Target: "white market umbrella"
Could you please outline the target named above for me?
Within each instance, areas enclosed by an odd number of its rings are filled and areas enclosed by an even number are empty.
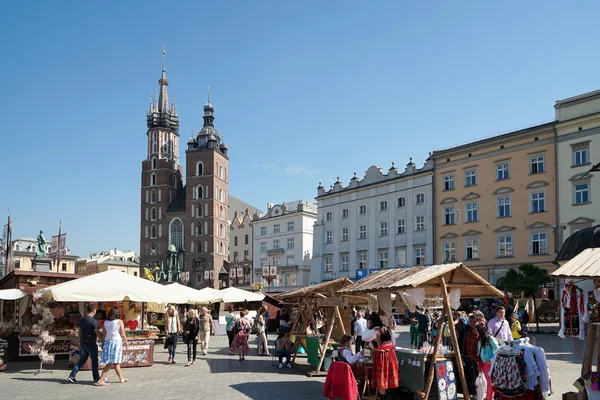
[[[249,301],[248,302],[258,301],[262,301],[265,296],[260,293],[255,293],[233,287],[230,287],[225,289],[220,290],[219,293],[222,298],[224,303],[233,303]]]
[[[0,300],[16,300],[26,296],[27,293],[19,289],[3,289],[5,290],[0,290]]]
[[[168,296],[167,301],[171,303],[184,304],[207,304],[222,301],[221,297],[218,295],[218,291],[214,290],[215,294],[209,292],[205,292],[177,283],[173,283],[165,286],[165,290]]]
[[[38,293],[48,299],[53,299],[56,301],[71,301],[75,302],[84,301],[90,302],[99,301],[120,301],[127,300],[141,302],[147,302],[164,303],[167,297],[164,286],[151,281],[116,270],[110,270],[100,273],[94,274],[63,283],[40,290]]]

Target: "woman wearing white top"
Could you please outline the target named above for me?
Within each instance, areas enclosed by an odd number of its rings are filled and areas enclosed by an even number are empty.
[[[126,339],[124,324],[120,317],[120,312],[117,307],[113,307],[109,313],[108,320],[106,320],[102,329],[103,343],[101,358],[100,363],[106,364],[97,385],[104,386],[109,385],[105,381],[107,375],[111,368],[114,368],[122,384],[128,381],[123,377],[120,366],[122,359],[123,342],[125,342],[125,346],[128,347],[127,337]]]
[[[181,323],[178,315],[175,310],[175,306],[170,306],[165,319],[165,323],[166,343],[169,353],[168,363],[172,363],[175,364],[175,358],[177,342],[179,334],[182,332]]]

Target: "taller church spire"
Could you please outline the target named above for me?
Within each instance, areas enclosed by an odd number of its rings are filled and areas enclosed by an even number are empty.
[[[158,81],[160,89],[158,94],[157,99],[151,99],[150,108],[147,113],[147,126],[149,129],[154,128],[163,128],[173,130],[178,136],[179,122],[179,118],[175,104],[176,103],[169,104],[168,91],[168,81],[166,77],[166,65],[165,67],[166,52],[163,45],[162,56],[162,70],[161,77]]]

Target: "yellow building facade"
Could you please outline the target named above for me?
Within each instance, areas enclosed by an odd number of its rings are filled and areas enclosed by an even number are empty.
[[[25,271],[34,271],[34,265],[33,260],[36,255],[38,242],[37,239],[29,238],[16,239],[12,244],[13,250],[12,260],[8,268],[8,273],[18,269]],[[67,255],[62,256],[60,260],[52,259],[52,265],[49,272],[55,272],[73,274],[75,273],[75,267],[77,256],[67,254]],[[50,253],[52,249],[48,246],[47,252]]]
[[[494,285],[510,269],[527,262],[552,271],[556,268],[552,263],[558,246],[555,233],[557,222],[557,193],[555,173],[555,132],[553,123],[548,123],[456,147],[433,152],[431,156],[435,163],[434,190],[435,263],[461,261]]]

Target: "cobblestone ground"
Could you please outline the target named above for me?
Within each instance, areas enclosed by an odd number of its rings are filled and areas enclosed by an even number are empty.
[[[0,399],[92,399],[101,397],[108,398],[143,398],[147,396],[157,397],[161,400],[186,398],[207,399],[229,398],[263,400],[306,400],[323,399],[322,393],[324,378],[307,378],[306,373],[310,369],[303,358],[294,369],[278,369],[277,365],[272,365],[270,358],[256,356],[256,341],[251,341],[251,354],[244,363],[237,361],[237,356],[231,356],[225,349],[227,337],[212,337],[209,355],[200,356],[194,367],[185,368],[185,346],[179,345],[181,352],[177,357],[178,365],[166,365],[167,353],[158,345],[154,367],[124,369],[124,374],[130,381],[124,384],[113,383],[108,387],[95,387],[91,385],[91,371],[82,371],[78,374],[79,384],[74,385],[67,382],[68,369],[65,360],[59,360],[49,368],[54,372],[34,375],[38,365],[33,362],[16,362],[9,364],[8,370],[0,374]],[[574,390],[572,384],[579,375],[581,362],[570,339],[562,340],[555,336],[532,337],[532,342],[546,348],[554,390],[554,398],[560,398],[562,393]],[[408,341],[406,327],[400,327],[399,345],[406,345]],[[116,382],[116,376],[112,370],[109,376],[109,382]],[[577,346],[583,354],[583,341],[575,340]],[[275,337],[270,337],[271,343]]]

